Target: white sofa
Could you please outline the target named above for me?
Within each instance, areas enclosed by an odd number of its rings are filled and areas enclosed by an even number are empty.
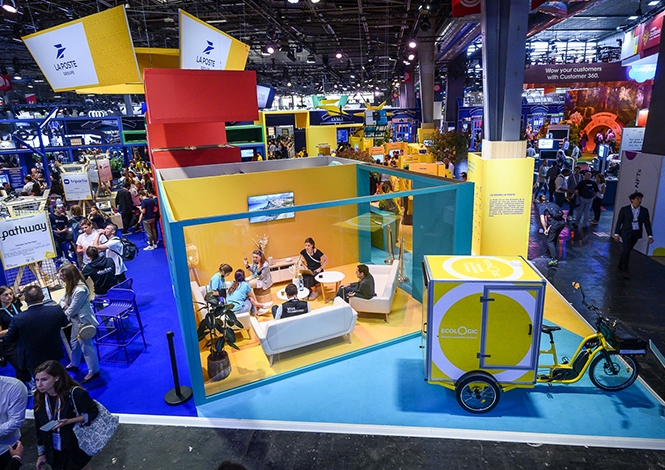
[[[368,265],[369,270],[374,279],[376,296],[370,299],[363,299],[355,297],[349,297],[349,304],[358,312],[379,313],[385,315],[385,321],[388,322],[388,318],[396,291],[399,268],[399,260],[394,260],[391,265]]]
[[[272,367],[274,355],[306,346],[337,337],[347,335],[347,339],[350,343],[350,334],[354,329],[357,317],[357,312],[341,298],[335,298],[333,305],[314,310],[308,313],[283,319],[260,322],[254,317],[250,318],[251,325]]]
[[[197,323],[198,324],[207,310],[205,299],[207,288],[207,286],[199,286],[196,281],[191,281],[190,283]],[[237,318],[243,326],[243,328],[234,327],[234,329],[245,331],[245,330],[249,332],[250,328],[250,315],[249,311],[244,313],[236,313]]]

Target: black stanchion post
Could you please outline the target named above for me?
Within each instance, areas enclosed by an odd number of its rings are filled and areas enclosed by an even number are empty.
[[[169,391],[165,396],[166,403],[170,405],[178,405],[183,403],[190,399],[193,395],[192,389],[187,386],[180,386],[176,360],[174,344],[173,340],[174,334],[172,331],[166,333],[169,349],[170,358],[175,388]]]

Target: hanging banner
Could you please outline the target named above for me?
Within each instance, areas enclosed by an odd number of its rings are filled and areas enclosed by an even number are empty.
[[[10,76],[6,75],[1,75],[0,73],[0,91],[8,91],[12,90],[12,84]]]
[[[180,38],[180,69],[210,70],[244,70],[249,52],[250,46],[241,42],[182,10],[179,10]]]
[[[21,37],[54,91],[58,92],[93,86],[108,86],[140,81],[138,66],[124,6],[120,6],[26,36]]]
[[[63,173],[62,178],[66,199],[69,201],[92,200],[92,195],[90,184],[89,175],[86,173]]]
[[[38,212],[30,215],[6,219],[0,219],[0,252],[5,270],[56,257],[49,222],[45,212]]]

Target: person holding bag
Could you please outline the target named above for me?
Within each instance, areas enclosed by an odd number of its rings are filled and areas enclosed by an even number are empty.
[[[88,373],[80,383],[86,383],[100,375],[99,362],[96,350],[93,341],[98,323],[92,311],[89,298],[90,294],[82,274],[75,265],[67,265],[60,269],[59,274],[65,285],[65,295],[61,301],[60,305],[71,322],[72,326],[70,343],[72,352],[71,363],[67,366],[67,370],[78,371],[82,354],[87,365]]]
[[[34,415],[38,449],[38,458],[36,468],[40,470],[44,469],[47,462],[55,470],[91,470],[90,462],[92,457],[80,449],[74,427],[79,423],[89,426],[97,417],[99,413],[98,407],[85,390],[74,380],[67,373],[65,369],[59,362],[51,360],[39,365],[35,370],[35,377],[37,390],[34,399]]]

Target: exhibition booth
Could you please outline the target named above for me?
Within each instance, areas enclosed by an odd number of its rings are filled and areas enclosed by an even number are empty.
[[[425,254],[469,254],[471,250],[473,184],[330,157],[256,162],[218,164],[160,169],[156,172],[163,214],[164,231],[170,269],[196,404],[202,404],[238,390],[359,351],[419,331],[422,294],[422,259]],[[325,294],[310,303],[311,313],[277,321],[269,313],[250,318],[237,318],[243,326],[236,329],[236,340],[239,350],[227,348],[232,368],[230,375],[222,380],[210,380],[206,364],[208,353],[204,340],[199,343],[197,333],[204,293],[201,289],[224,262],[235,269],[245,269],[243,258],[250,258],[253,250],[262,247],[270,264],[274,285],[265,293],[275,305],[281,305],[284,287],[294,276],[294,268],[306,237],[311,237],[330,260],[325,270],[330,276],[319,285]],[[377,296],[368,304],[332,300],[339,285],[357,281],[355,270],[358,263],[367,264],[375,279]],[[393,193],[370,196],[370,174],[380,172],[411,181],[411,189]],[[413,226],[402,225],[398,215],[378,209],[377,201],[390,198],[410,198],[413,206]],[[400,246],[412,248],[399,257]],[[437,207],[437,217],[432,217],[432,207]]]

